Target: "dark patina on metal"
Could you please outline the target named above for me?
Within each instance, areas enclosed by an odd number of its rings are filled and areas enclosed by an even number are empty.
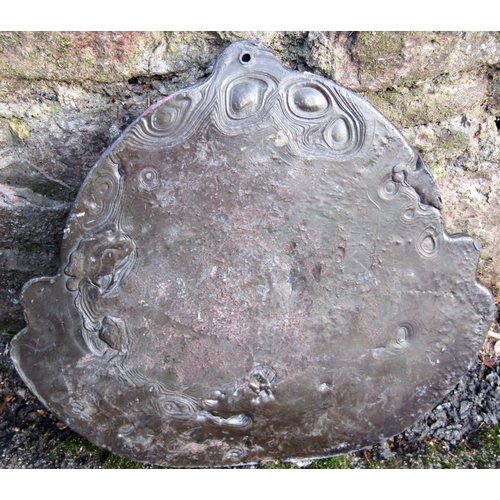
[[[440,210],[443,204],[430,171],[396,128],[364,99],[323,77],[287,70],[262,44],[234,43],[220,57],[211,76],[203,83],[180,91],[152,106],[103,154],[83,185],[65,228],[60,275],[30,281],[23,294],[28,326],[12,341],[12,356],[19,372],[32,391],[69,426],[97,444],[134,460],[181,466],[240,464],[263,460],[329,456],[368,445],[399,433],[436,404],[456,384],[477,353],[493,314],[492,295],[475,280],[480,247],[472,237],[446,234]]]

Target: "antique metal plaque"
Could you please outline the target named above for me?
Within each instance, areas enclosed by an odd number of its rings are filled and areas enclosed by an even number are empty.
[[[65,228],[60,274],[31,281],[23,293],[28,326],[12,341],[12,356],[21,376],[36,395],[69,426],[98,445],[135,460],[181,466],[207,466],[332,455],[376,443],[405,429],[450,391],[476,355],[493,315],[492,295],[475,280],[480,247],[472,237],[446,234],[441,214],[442,202],[430,171],[398,130],[364,99],[325,78],[284,68],[273,54],[262,45],[244,42],[231,45],[220,57],[211,76],[205,82],[176,93],[151,107],[106,151],[85,180]]]

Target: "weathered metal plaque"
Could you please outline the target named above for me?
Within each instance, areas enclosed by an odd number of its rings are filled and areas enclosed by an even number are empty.
[[[475,357],[493,315],[491,294],[475,280],[480,247],[472,237],[446,234],[440,210],[442,203],[430,171],[396,128],[361,97],[322,77],[288,70],[264,46],[247,42],[233,44],[221,55],[211,76],[203,83],[176,93],[152,106],[103,154],[83,185],[65,228],[60,275],[31,281],[23,291],[28,325],[12,342],[12,355],[18,370],[32,391],[68,425],[98,445],[135,460],[182,466],[238,464],[263,460],[329,456],[378,442],[405,429],[450,391]]]

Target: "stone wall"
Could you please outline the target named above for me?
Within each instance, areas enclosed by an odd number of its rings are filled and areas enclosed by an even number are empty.
[[[363,95],[399,127],[433,170],[443,195],[445,224],[449,233],[465,232],[477,238],[482,246],[478,278],[498,296],[500,292],[500,34],[484,32],[246,32],[1,32],[0,37],[0,327],[14,331],[25,325],[19,297],[22,285],[32,277],[55,274],[59,267],[58,254],[66,216],[86,174],[108,145],[149,105],[162,97],[205,78],[219,54],[230,42],[242,39],[259,39],[275,51],[287,67],[323,75]]]

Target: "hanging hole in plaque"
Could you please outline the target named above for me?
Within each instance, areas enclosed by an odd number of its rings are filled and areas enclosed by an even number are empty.
[[[241,54],[240,58],[240,62],[245,65],[247,65],[251,64],[252,60],[252,56],[250,53],[246,52],[245,52]]]

